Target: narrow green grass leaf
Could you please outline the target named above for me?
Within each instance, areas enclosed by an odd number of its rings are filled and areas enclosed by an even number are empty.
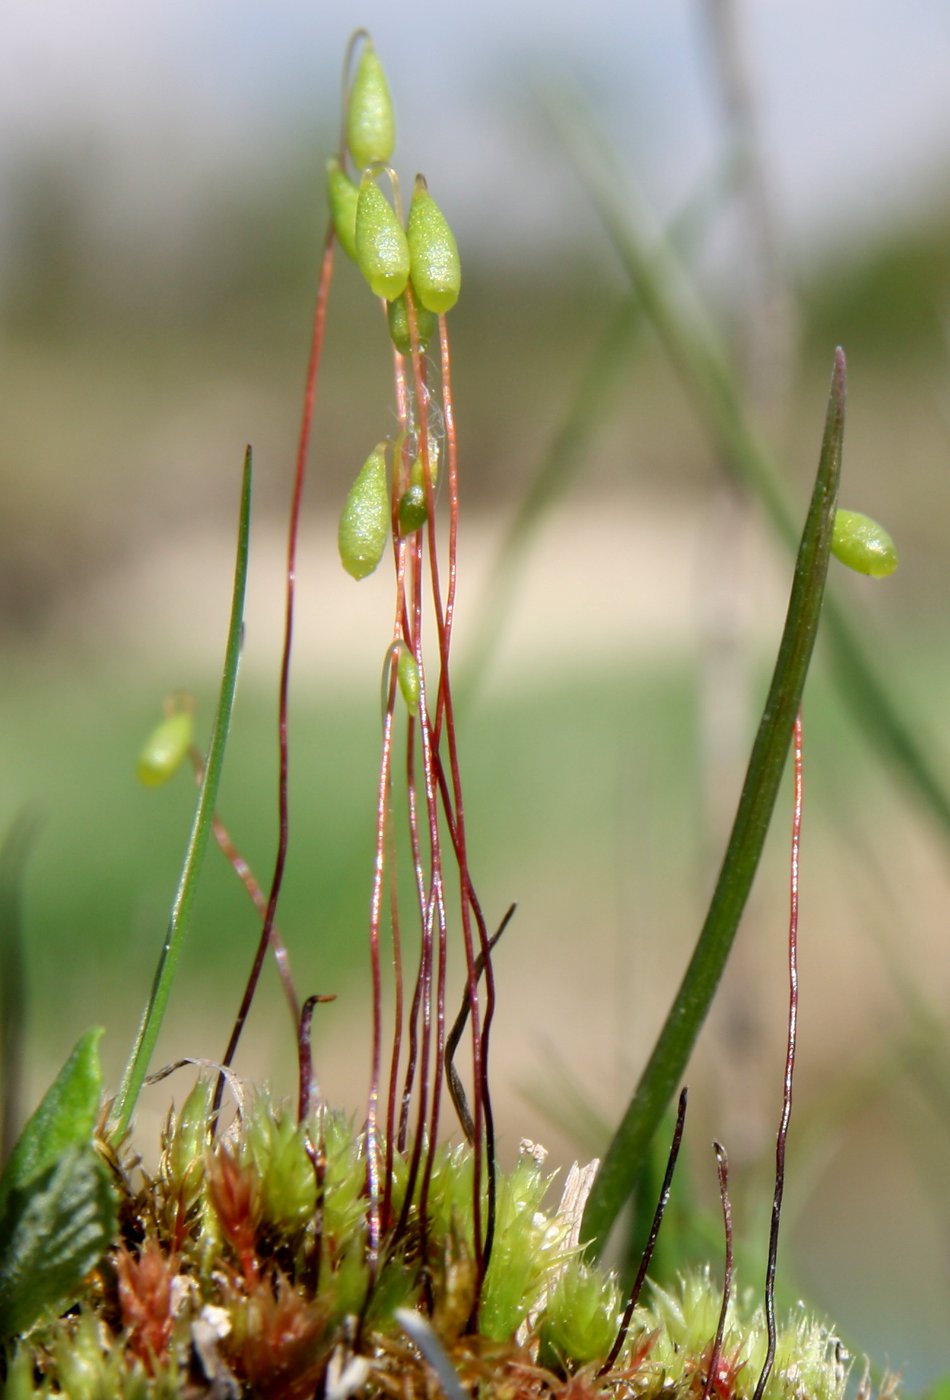
[[[696,406],[719,444],[724,465],[758,498],[777,535],[795,549],[799,532],[774,457],[754,430],[744,410],[736,378],[720,339],[707,317],[671,245],[661,235],[642,196],[610,157],[610,143],[577,99],[572,99],[565,83],[545,106],[589,193],[620,260]],[[885,682],[859,627],[842,601],[832,595],[825,606],[826,624],[833,643],[831,662],[844,699],[876,749],[890,761],[950,839],[950,787],[933,764],[933,748]]]
[[[747,771],[730,839],[706,918],[687,969],[640,1082],[609,1147],[592,1188],[585,1212],[581,1236],[600,1254],[611,1227],[641,1173],[652,1138],[678,1084],[721,977],[760,858],[781,779],[815,641],[826,580],[839,483],[845,404],[846,376],[844,354],[837,351],[818,471],[797,559],[784,630],[771,683]]]
[[[210,835],[233,706],[243,630],[243,617],[248,567],[252,458],[248,447],[244,464],[231,612],[221,686],[208,755],[185,856],[166,935],[149,998],[133,1049],[112,1109],[109,1125],[110,1138],[117,1142],[125,1135],[158,1037],[190,917],[200,871]]]

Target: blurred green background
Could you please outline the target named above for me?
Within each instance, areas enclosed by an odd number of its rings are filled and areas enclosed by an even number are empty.
[[[321,171],[334,136],[335,78],[276,97],[246,159],[215,104],[186,106],[172,131],[165,108],[132,107],[131,130],[151,132],[137,164],[120,140],[132,74],[98,114],[65,113],[39,137],[8,129],[2,148],[0,530],[0,820],[29,808],[38,825],[23,880],[27,949],[25,1111],[83,1028],[104,1023],[107,1073],[118,1076],[151,981],[194,799],[186,777],[158,793],[136,787],[134,760],[170,689],[193,690],[207,731],[224,642],[243,444],[254,444],[257,474],[245,659],[219,810],[263,884],[270,877],[276,828],[276,698],[285,518],[324,214]],[[465,189],[464,296],[450,319],[464,490],[456,655],[462,680],[461,748],[473,869],[491,923],[516,899],[519,913],[499,953],[494,1082],[503,1152],[510,1158],[522,1134],[550,1143],[558,1161],[599,1150],[643,1063],[699,927],[736,798],[783,615],[791,567],[750,504],[732,491],[661,347],[648,331],[604,395],[568,491],[541,523],[500,606],[491,589],[498,546],[627,288],[608,241],[513,55],[466,98],[485,128],[460,165],[438,147],[386,17],[373,26],[397,98],[412,89],[398,154],[406,178],[423,161],[434,191]],[[640,123],[620,121],[626,61],[614,51],[575,66],[621,157],[668,213],[711,187],[689,237],[689,261],[746,378],[749,399],[786,465],[789,491],[805,510],[835,343],[849,352],[850,394],[842,502],[885,521],[900,547],[902,568],[886,586],[833,573],[831,588],[853,597],[891,679],[946,775],[950,398],[946,330],[950,237],[946,127],[933,129],[929,161],[907,189],[891,174],[825,224],[783,226],[791,192],[769,138],[775,57],[750,25],[739,47],[757,95],[748,107],[713,38],[733,7],[675,7],[690,53],[676,84],[644,82]],[[902,1368],[915,1387],[946,1370],[950,1260],[946,931],[949,902],[946,840],[890,778],[842,708],[820,653],[807,695],[800,1058],[780,1274],[839,1321],[848,1344]],[[375,306],[342,260],[333,290],[304,523],[291,736],[292,848],[279,919],[301,990],[338,993],[316,1019],[315,1056],[326,1095],[358,1108],[368,1076],[366,921],[372,861],[380,670],[390,625],[389,580],[352,584],[335,560],[335,518],[357,464],[394,423],[389,355]],[[690,1174],[699,1197],[714,1204],[713,1134],[731,1151],[739,1234],[764,1240],[784,1053],[789,802],[784,803],[717,1005],[691,1063]],[[254,910],[214,850],[158,1058],[221,1055],[256,939]],[[271,971],[238,1065],[293,1092],[294,1046]],[[664,177],[664,122],[679,141],[677,103],[698,112],[704,138],[680,188]],[[530,53],[539,86],[571,62],[569,20],[558,51]],[[531,223],[539,161],[554,211]],[[154,81],[184,85],[183,71],[160,49]],[[474,674],[464,660],[488,630],[495,648]],[[630,73],[651,75],[650,49],[630,43]],[[764,172],[767,239],[757,237],[756,180]],[[166,1088],[151,1090],[142,1115],[159,1121]],[[191,121],[205,164],[184,159]],[[803,131],[811,119],[808,84],[798,94]]]

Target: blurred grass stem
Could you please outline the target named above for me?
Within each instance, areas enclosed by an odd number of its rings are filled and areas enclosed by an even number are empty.
[[[759,500],[777,535],[793,549],[799,535],[777,463],[749,421],[743,407],[736,378],[719,337],[703,309],[669,243],[659,233],[645,200],[611,157],[609,139],[596,126],[579,97],[570,94],[566,83],[542,97],[550,120],[574,162],[627,273],[691,397],[719,445],[723,462]],[[858,626],[841,600],[830,596],[825,610],[833,670],[845,699],[880,751],[886,754],[950,839],[950,791],[930,759],[932,745],[918,741],[916,723],[904,715],[872,662]]]

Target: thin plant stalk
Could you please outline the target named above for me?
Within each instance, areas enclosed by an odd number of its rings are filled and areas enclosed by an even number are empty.
[[[846,369],[843,351],[836,353],[820,460],[808,515],[799,550],[783,636],[727,848],[706,918],[682,981],[640,1081],[606,1153],[586,1205],[583,1234],[598,1255],[603,1249],[612,1225],[636,1179],[657,1126],[681,1076],[710,1005],[730,951],[763,848],[789,748],[816,636],[825,587],[840,475],[846,389]]]
[[[384,865],[386,873],[392,947],[394,1020],[386,1110],[385,1153],[382,1217],[388,1226],[391,1222],[391,1199],[394,1176],[393,1171],[397,1137],[396,1118],[399,1068],[402,1052],[405,1000],[401,929],[398,896],[397,856],[395,836],[393,828],[391,762],[385,795]],[[395,667],[398,663],[398,645],[390,649],[390,688],[396,675]],[[388,713],[388,694],[384,717]]]
[[[250,866],[235,844],[228,829],[216,813],[213,818],[212,829],[217,845],[237,876],[262,919],[266,919],[267,899]],[[301,1010],[292,975],[289,953],[275,925],[271,929],[271,945],[278,973],[296,1033],[300,1025]],[[196,782],[200,785],[204,767],[204,761],[196,746],[190,746],[189,757],[194,770]]]
[[[774,1193],[771,1214],[764,1301],[768,1340],[766,1355],[752,1400],[761,1400],[773,1366],[776,1346],[776,1329],[774,1296],[778,1246],[784,1185],[787,1136],[791,1116],[797,1036],[799,988],[798,975],[798,940],[800,849],[803,802],[803,741],[802,720],[800,710],[795,721],[793,745],[794,788],[790,880],[790,906],[788,940],[789,1006],[782,1111],[776,1139],[776,1165]]]
[[[733,1230],[731,1205],[728,1187],[728,1161],[725,1149],[719,1142],[714,1142],[714,1149],[716,1157],[725,1240],[725,1253],[724,1276],[721,1304],[716,1333],[711,1348],[706,1377],[702,1393],[702,1400],[708,1400],[714,1389],[718,1390],[717,1384],[726,1322],[733,1284]]]
[[[405,1151],[408,1139],[409,1116],[412,1098],[412,1086],[419,1049],[419,1017],[425,984],[429,975],[427,965],[431,955],[431,947],[428,942],[427,898],[419,835],[418,808],[415,769],[415,742],[416,724],[410,723],[407,734],[406,753],[407,820],[422,932],[419,965],[409,1016],[408,1048],[397,1138],[399,1151]],[[423,1072],[420,1092],[425,1092],[425,1076]],[[420,1124],[425,1121],[423,1112],[420,1118]]]
[[[372,986],[372,1024],[371,1075],[365,1127],[368,1194],[368,1226],[367,1261],[371,1280],[375,1280],[378,1265],[383,1203],[380,1177],[378,1117],[382,1050],[382,1003],[380,939],[386,877],[394,717],[397,683],[396,668],[390,667],[387,701],[383,721],[382,747],[377,794],[377,832],[370,916],[370,951]]]
[[[622,263],[685,386],[721,448],[721,460],[759,500],[776,534],[791,548],[796,548],[797,527],[776,461],[747,418],[729,362],[672,249],[655,230],[644,200],[608,157],[610,144],[578,101],[571,101],[563,83],[546,108],[592,199]],[[833,673],[849,708],[865,730],[876,751],[887,757],[938,823],[946,837],[950,839],[950,789],[941,778],[916,720],[907,714],[886,683],[844,601],[830,596],[825,609]]]
[[[295,604],[296,561],[300,514],[313,419],[317,376],[321,358],[329,293],[332,276],[335,237],[332,221],[325,238],[320,280],[315,306],[289,517],[286,576],[285,626],[280,675],[278,723],[279,772],[278,781],[278,846],[263,927],[251,971],[222,1062],[226,1068],[232,1063],[259,980],[271,935],[284,874],[289,838],[288,774],[289,770],[288,719],[289,687]],[[225,1079],[220,1075],[215,1089],[214,1108],[219,1108]]]
[[[651,1263],[668,1203],[684,1130],[688,1098],[688,1092],[685,1086],[680,1093],[676,1121],[663,1180],[648,1236],[613,1345],[597,1376],[603,1376],[613,1368],[624,1345],[637,1303]]]
[[[252,455],[248,447],[244,463],[231,613],[221,686],[207,758],[181,874],[173,903],[169,924],[149,998],[129,1060],[111,1110],[108,1127],[110,1139],[117,1143],[125,1136],[143,1084],[167,1006],[190,917],[200,871],[210,836],[234,699],[243,629],[243,616],[248,567]]]
[[[418,667],[420,698],[418,718],[408,720],[407,783],[410,837],[421,926],[420,966],[409,1021],[409,1054],[398,1136],[404,1142],[414,1072],[419,1068],[418,1126],[409,1169],[409,1202],[421,1168],[418,1211],[423,1223],[439,1127],[443,1075],[446,1063],[445,1016],[447,917],[441,822],[447,825],[458,872],[460,908],[470,1014],[474,1092],[472,1117],[474,1162],[473,1228],[476,1271],[481,1279],[487,1268],[494,1227],[494,1131],[487,1084],[487,1033],[494,1007],[488,933],[468,867],[463,801],[450,677],[450,652],[457,583],[458,457],[451,384],[451,364],[445,318],[440,316],[440,389],[445,435],[449,502],[447,594],[443,600],[438,553],[434,484],[429,435],[431,393],[427,365],[419,342],[417,310],[411,287],[406,294],[410,339],[409,355],[395,357],[396,403],[401,432],[394,468],[393,531],[397,578],[397,615],[402,617],[402,644],[409,649]],[[427,525],[403,535],[397,505],[414,450],[422,462]],[[423,593],[427,591],[437,633],[439,664],[437,686],[427,683],[423,656]],[[378,900],[374,897],[371,924],[371,957],[378,959]],[[417,804],[412,753],[418,738],[422,809]],[[378,1100],[379,1056],[374,1050],[370,1102]],[[479,969],[484,969],[486,992],[484,1020],[479,1003]],[[483,1227],[482,1180],[488,1170],[488,1213]],[[419,822],[425,821],[427,870],[423,872]],[[380,805],[377,828],[381,834],[384,814]],[[377,868],[374,886],[381,890],[381,871]],[[436,1072],[429,1086],[429,1066],[434,1062]],[[393,1051],[393,1066],[398,1059],[398,1043]],[[476,957],[475,930],[481,951]]]
[[[440,824],[423,641],[424,539],[430,546],[431,603],[440,627],[443,620],[434,534],[418,529],[404,537],[397,518],[399,491],[394,467],[393,524],[397,570],[397,614],[402,620],[402,639],[416,662],[419,680],[419,716],[410,718],[407,735],[407,791],[409,827],[420,923],[420,958],[416,990],[413,998],[409,1053],[400,1136],[408,1115],[414,1069],[418,1063],[417,1126],[410,1160],[408,1189],[396,1235],[405,1229],[413,1193],[422,1171],[418,1210],[424,1233],[427,1214],[426,1205],[439,1124],[444,1040],[447,932]],[[407,481],[413,429],[427,484],[426,503],[430,518],[435,514],[428,446],[426,365],[419,349],[415,303],[407,289],[410,333],[417,349],[407,376],[404,357],[395,355],[396,406],[402,431],[401,464]],[[415,777],[416,735],[421,752],[423,812],[419,810]],[[427,840],[428,874],[423,867],[420,821],[423,817]],[[436,1067],[429,1094],[430,1064]],[[417,1027],[421,1015],[421,1045]],[[433,1038],[433,988],[435,1021]]]
[[[445,803],[451,826],[461,888],[461,908],[471,1011],[474,1094],[475,1166],[475,1206],[480,1207],[481,1145],[483,1132],[487,1173],[487,1214],[484,1241],[479,1234],[480,1210],[476,1210],[476,1259],[480,1279],[489,1265],[493,1243],[495,1202],[495,1151],[493,1118],[488,1078],[488,1058],[490,1031],[496,1002],[490,938],[475,894],[468,861],[463,798],[452,692],[450,683],[449,656],[457,586],[457,550],[459,507],[459,480],[450,351],[445,315],[439,320],[442,392],[448,462],[449,512],[448,586],[444,625],[439,637],[442,660],[435,732],[444,714],[453,802],[452,807]],[[479,1025],[480,1008],[478,1000],[479,960],[484,967],[485,1007],[483,1023]],[[474,916],[480,947],[479,959],[475,957],[470,917]]]

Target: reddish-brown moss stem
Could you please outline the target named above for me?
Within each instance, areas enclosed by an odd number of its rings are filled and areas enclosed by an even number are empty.
[[[321,359],[329,294],[332,277],[335,236],[331,222],[325,240],[318,293],[316,299],[289,518],[286,581],[285,625],[280,677],[278,721],[279,771],[278,784],[278,847],[263,928],[254,962],[222,1063],[226,1067],[231,1065],[256,990],[274,922],[286,861],[289,833],[288,777],[289,765],[288,738],[288,705],[294,617],[296,561],[300,514],[313,419],[317,376]],[[224,1089],[224,1075],[219,1075],[215,1090],[212,1121],[216,1120]]]
[[[368,1209],[367,1260],[371,1286],[375,1279],[379,1258],[382,1202],[380,1184],[378,1113],[382,1048],[382,1001],[380,939],[386,864],[387,830],[397,676],[395,667],[391,667],[385,713],[377,795],[377,831],[370,919],[370,951],[372,990],[372,1038],[370,1083],[366,1119],[366,1158]]]
[[[783,1105],[776,1141],[776,1172],[771,1219],[765,1289],[765,1306],[768,1340],[766,1356],[754,1393],[753,1400],[761,1400],[774,1362],[776,1343],[774,1292],[784,1181],[787,1136],[792,1107],[794,1069],[797,1043],[798,997],[798,930],[800,845],[803,802],[803,735],[802,714],[800,708],[794,721],[793,740],[793,811],[790,870],[790,906],[788,935],[789,1010],[785,1067],[783,1083]]]
[[[388,797],[390,810],[387,822],[387,849],[386,854],[394,985],[394,1014],[393,1037],[386,1110],[385,1149],[385,1173],[382,1215],[385,1228],[391,1224],[391,1203],[396,1132],[396,1106],[399,1063],[402,1051],[404,1008],[404,982],[402,962],[401,927],[399,911],[396,842],[392,827],[391,782]]]
[[[267,899],[249,865],[235,845],[228,830],[216,813],[212,819],[212,828],[217,844],[240,880],[263,920],[267,913]],[[300,1020],[300,1007],[293,979],[288,951],[274,923],[270,933],[270,942],[278,972],[284,991],[296,1033]],[[204,774],[204,760],[197,748],[191,745],[188,754],[199,788]]]

